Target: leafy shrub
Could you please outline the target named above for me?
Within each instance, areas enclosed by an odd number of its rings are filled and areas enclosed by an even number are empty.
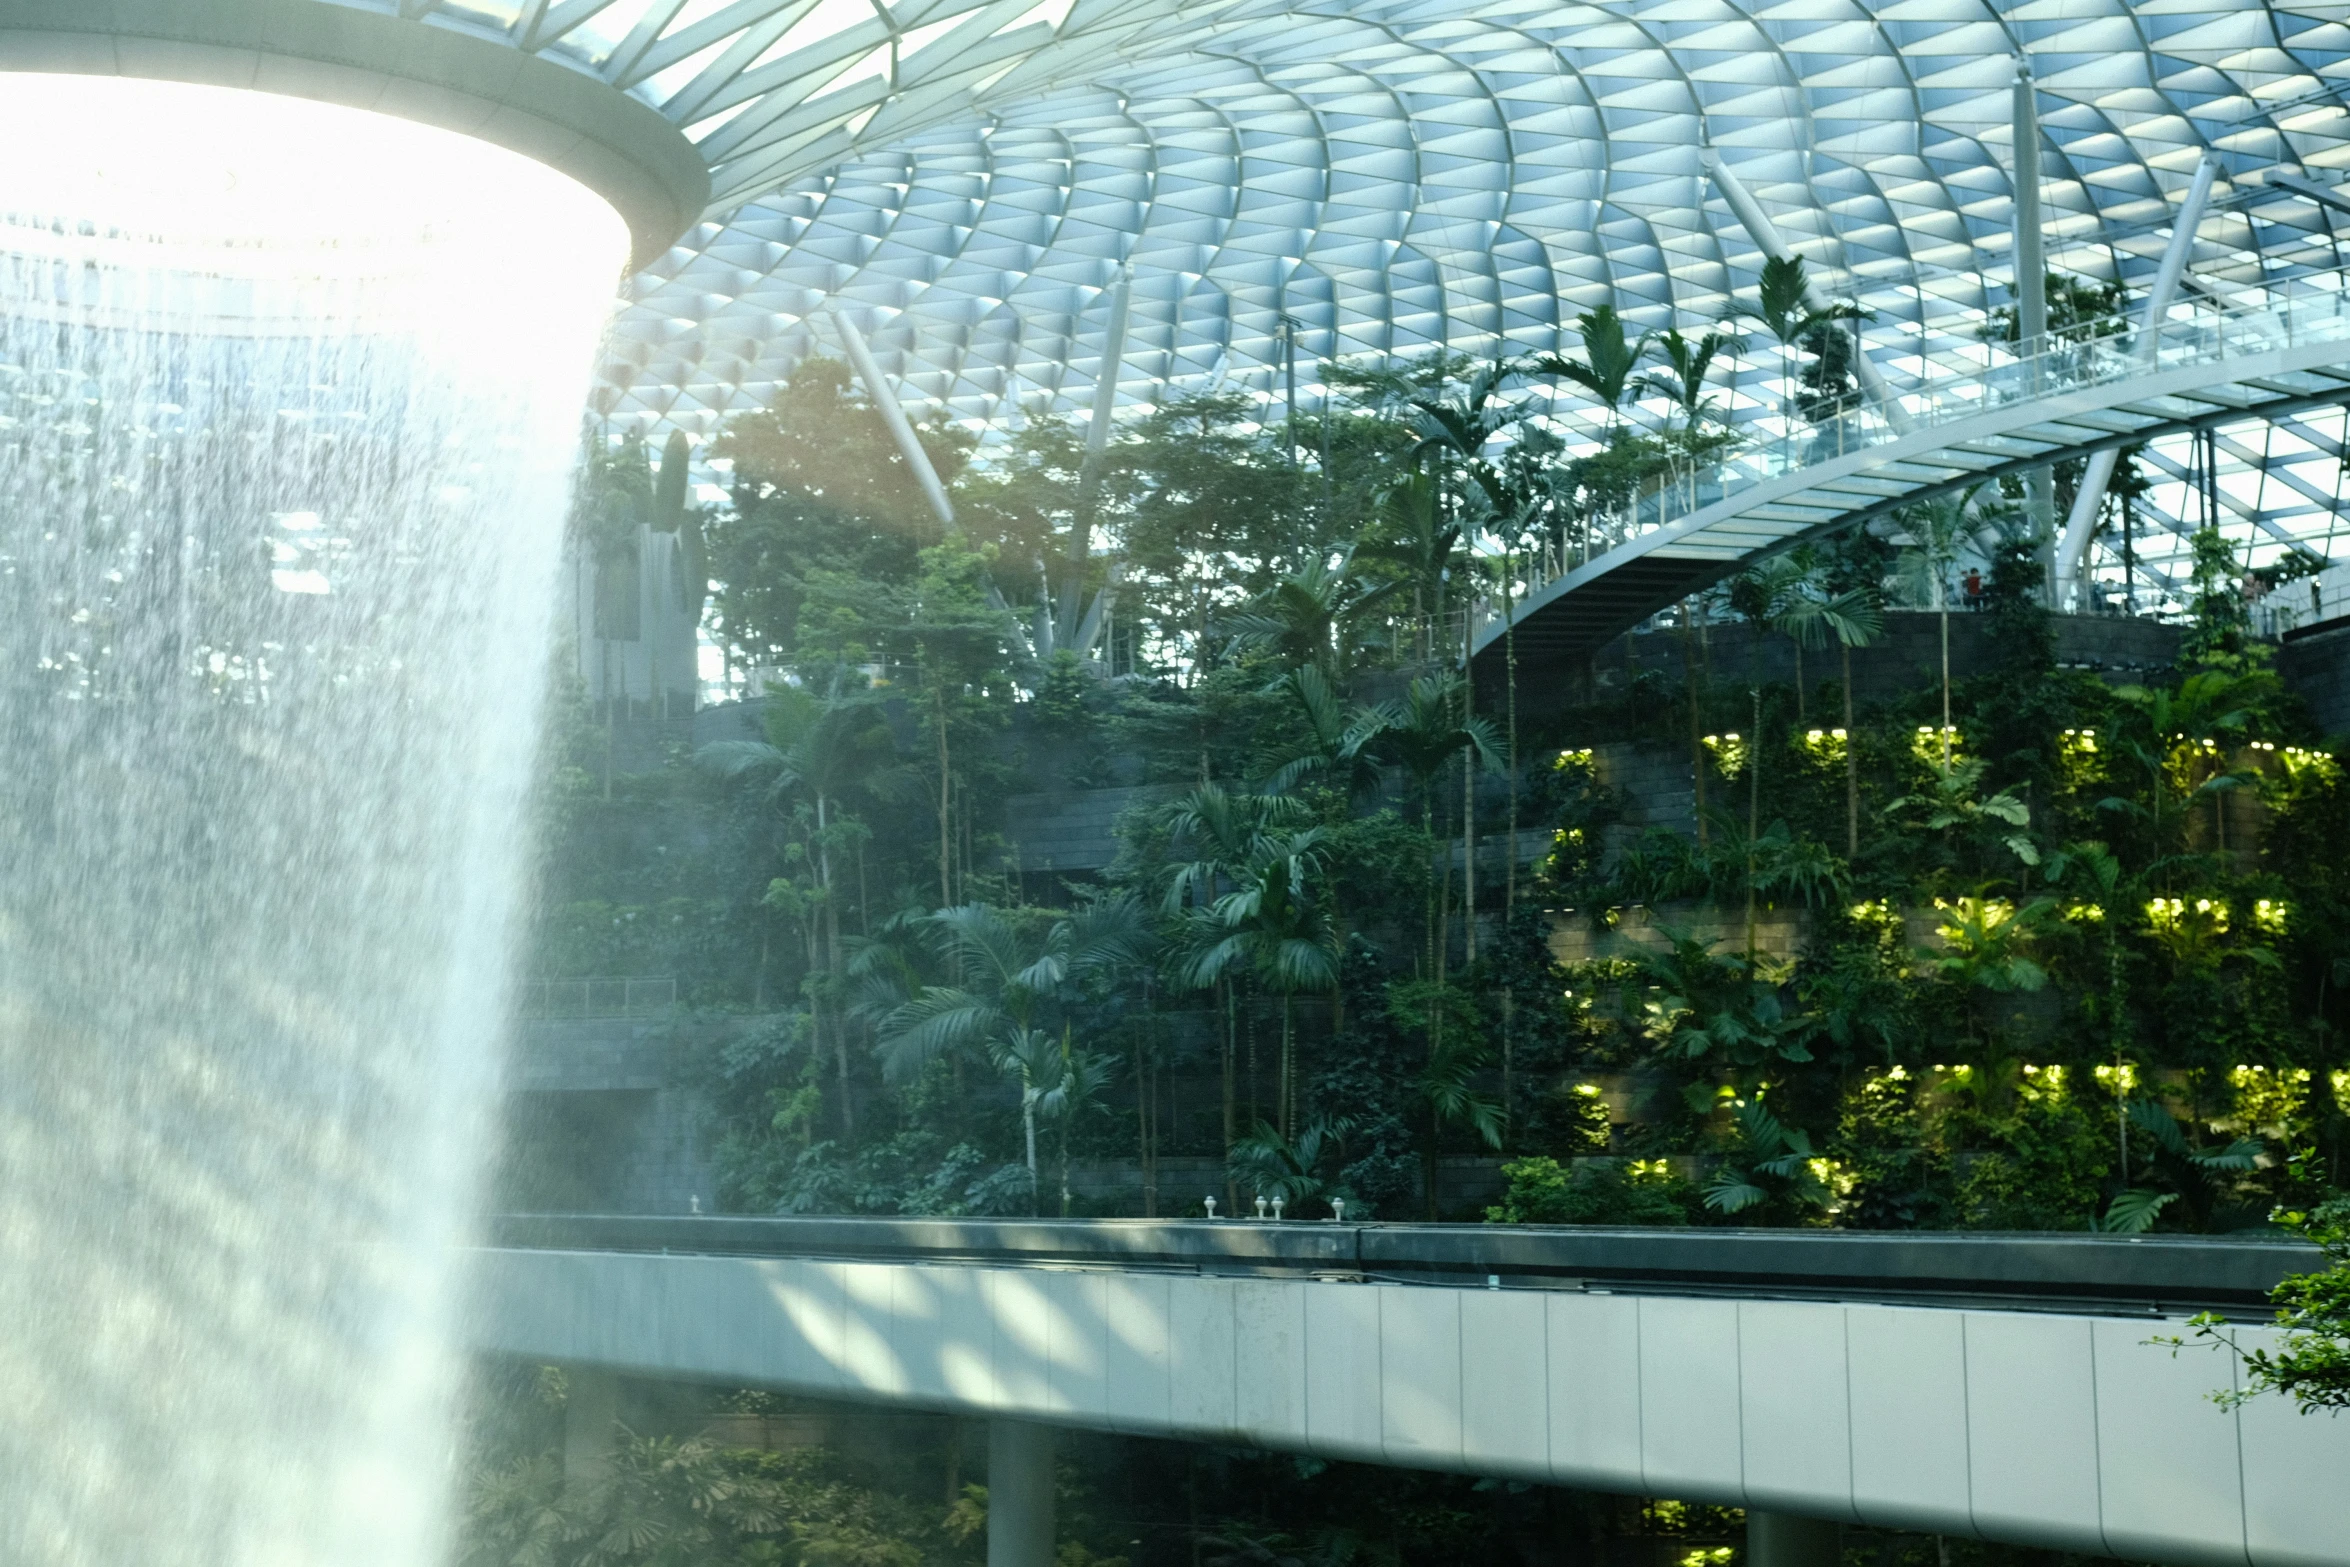
[[[1487,1223],[1634,1226],[1677,1226],[1690,1224],[1697,1198],[1694,1186],[1660,1161],[1577,1159],[1571,1169],[1546,1155],[1510,1161],[1501,1168],[1508,1183],[1502,1203],[1486,1210]]]
[[[2060,1099],[2027,1098],[2009,1115],[1984,1123],[1982,1133],[1989,1146],[1965,1161],[1956,1194],[1960,1227],[1990,1230],[2053,1230],[2082,1228],[2097,1207],[2110,1166],[2109,1133],[2074,1104]]]

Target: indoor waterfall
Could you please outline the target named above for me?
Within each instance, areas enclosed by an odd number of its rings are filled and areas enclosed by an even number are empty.
[[[585,393],[628,241],[601,198],[518,154],[387,116],[217,87],[14,74],[1,92],[0,387],[0,1323],[0,1561],[55,1564],[426,1564],[439,1556],[453,1443],[452,1246],[464,1238],[495,1078],[552,587]]]

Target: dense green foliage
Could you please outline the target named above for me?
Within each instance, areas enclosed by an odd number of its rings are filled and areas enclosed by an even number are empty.
[[[1707,389],[1746,348],[1723,335],[1630,340],[1611,311],[1591,313],[1579,355],[1490,367],[1451,358],[1329,375],[1346,396],[1294,426],[1235,392],[1179,398],[1123,429],[1095,462],[1073,423],[1034,418],[980,463],[944,431],[923,436],[956,497],[953,527],[931,516],[875,414],[837,366],[817,361],[720,440],[731,499],[694,517],[729,655],[767,675],[759,738],[679,748],[666,767],[598,777],[599,719],[576,703],[551,785],[544,971],[677,974],[693,1017],[742,1016],[700,1058],[730,1207],[794,1212],[1190,1211],[1278,1198],[1290,1214],[1491,1216],[1502,1221],[2228,1230],[2319,1202],[2349,1179],[2341,957],[2350,790],[2248,633],[2239,566],[2225,539],[2203,536],[2176,668],[2127,686],[2059,666],[2025,525],[1997,493],[1945,498],[1734,577],[1590,669],[1462,661],[1469,613],[1506,619],[1533,587],[1624,533],[1641,503],[1736,441]],[[1851,407],[1843,313],[1781,268],[1756,307],[1796,427]],[[1988,658],[1862,701],[1850,681],[1899,615],[1976,616]],[[1114,864],[1079,875],[1022,863],[1072,792],[1127,787]],[[1677,818],[1609,781],[1640,757],[1682,769],[1697,805]],[[648,468],[601,458],[582,516],[648,489]],[[1578,450],[1545,415],[1562,386],[1588,400],[1599,431]],[[2065,330],[2094,335],[2103,296],[2074,291]],[[1967,560],[1986,578],[1961,612],[1951,582]]]
[[[765,1393],[638,1387],[602,1467],[565,1475],[562,1374],[499,1367],[476,1401],[476,1449],[462,1492],[455,1561],[466,1567],[977,1567],[986,1557],[985,1421],[817,1404]],[[1732,1567],[1744,1534],[1739,1510],[1099,1433],[1059,1444],[1056,1567],[1446,1567],[1472,1559],[1595,1567],[1632,1561],[1667,1567]],[[2080,1557],[1848,1526],[1844,1559],[1855,1567],[2068,1567]]]
[[[767,688],[736,735],[614,771],[612,718],[567,697],[547,779],[541,973],[675,975],[678,1029],[731,1210],[919,1214],[1158,1212],[1480,1218],[1493,1223],[2221,1231],[2285,1223],[2325,1246],[2330,1267],[2278,1292],[2284,1338],[2242,1351],[2245,1383],[2333,1410],[2345,1400],[2350,804],[2338,741],[2314,733],[2249,631],[2242,571],[2227,539],[2202,533],[2175,665],[2121,685],[2060,665],[2027,528],[1997,489],[1937,499],[1728,580],[1586,666],[1463,659],[1471,613],[1508,622],[1531,590],[1626,535],[1642,506],[1736,444],[1714,388],[1748,348],[1724,333],[1631,340],[1612,311],[1591,312],[1580,352],[1522,366],[1329,367],[1345,397],[1295,424],[1232,391],[1177,399],[1133,422],[1091,463],[1075,423],[1034,418],[979,462],[951,431],[922,434],[956,504],[943,527],[843,370],[817,361],[714,448],[731,466],[728,501],[675,522],[710,566],[715,632]],[[962,1436],[785,1454],[717,1446],[690,1420],[621,1441],[602,1480],[564,1484],[544,1393],[521,1381],[476,1447],[465,1560],[564,1567],[643,1562],[962,1567],[981,1558],[985,1490],[962,1480]],[[1472,1556],[1727,1567],[1739,1525],[1718,1510],[1101,1437],[1063,1462],[1064,1567],[1418,1567]],[[1847,319],[1779,267],[1756,305],[1789,431],[1830,423],[1854,406]],[[628,446],[592,462],[579,514],[586,540],[653,506],[669,467]],[[1115,857],[1078,873],[1039,866],[1042,821],[1115,798]],[[1973,1567],[2041,1558],[1969,1543],[1852,1536],[1877,1567]],[[1865,682],[1903,625],[1939,640],[1968,615],[1984,656]],[[2114,300],[2086,286],[2061,292],[2060,335],[2093,338]],[[1566,387],[1592,414],[1578,444],[1549,415]]]

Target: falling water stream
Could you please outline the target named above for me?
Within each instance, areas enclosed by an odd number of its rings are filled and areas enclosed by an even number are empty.
[[[586,189],[515,154],[385,116],[225,89],[66,76],[0,76],[0,364],[0,1562],[126,1567],[417,1564],[440,1559],[452,1447],[452,1244],[464,1239],[495,1063],[554,566],[583,397],[627,244],[618,216]]]

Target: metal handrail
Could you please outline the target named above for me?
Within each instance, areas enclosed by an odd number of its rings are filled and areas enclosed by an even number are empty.
[[[1852,1299],[2137,1313],[2196,1308],[2257,1315],[2277,1281],[2324,1266],[2322,1252],[2288,1237],[1861,1231],[1157,1220],[959,1220],[738,1216],[537,1215],[491,1219],[486,1243],[502,1249],[787,1257],[836,1260],[1307,1276],[1618,1292]]]
[[[564,979],[541,979],[522,982],[516,999],[519,1015],[528,1019],[553,1020],[622,1019],[664,1016],[677,1002],[677,979],[673,976],[632,977],[610,976]]]
[[[1962,353],[1923,356],[1921,380],[1895,397],[1899,413],[1858,403],[1828,421],[1761,440],[1641,498],[1630,517],[1620,520],[1619,545],[1672,524],[1766,481],[1987,412],[2143,376],[2321,341],[2350,340],[2350,268],[2302,277],[2258,303],[2176,316],[2151,328],[2134,327],[2088,341],[2047,341],[2033,354],[2017,354],[2008,344],[1986,343]],[[1562,569],[1529,586],[1529,596],[1571,573]],[[1480,630],[1500,621],[1489,604],[1481,605]]]

